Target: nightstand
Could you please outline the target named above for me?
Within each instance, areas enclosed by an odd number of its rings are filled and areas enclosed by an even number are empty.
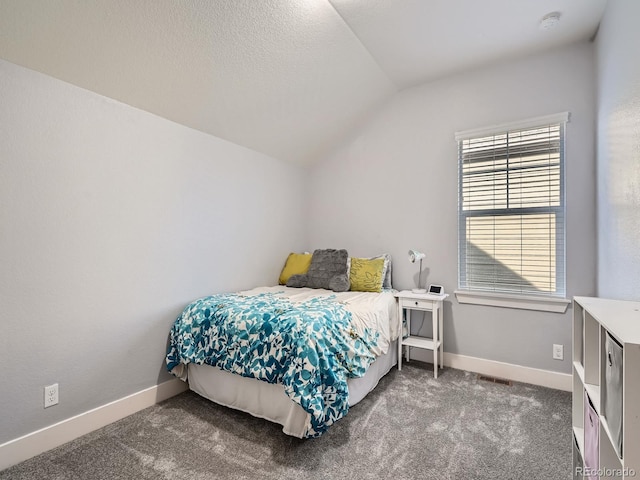
[[[402,356],[403,346],[407,346],[406,353],[406,360],[409,361],[409,347],[415,347],[425,349],[433,350],[434,376],[437,380],[438,372],[438,356],[440,356],[440,367],[443,368],[443,300],[448,297],[448,293],[439,295],[424,293],[415,293],[409,290],[405,290],[396,293],[398,304],[398,316],[400,337],[398,343],[398,369],[401,370],[402,366]],[[411,310],[427,312],[432,312],[433,333],[431,338],[415,336],[411,336]],[[409,335],[405,338],[402,338],[403,327],[403,314],[406,309],[407,331]]]

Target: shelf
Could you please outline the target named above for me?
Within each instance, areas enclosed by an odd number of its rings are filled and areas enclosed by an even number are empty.
[[[581,457],[584,457],[584,429],[580,427],[574,426],[573,428],[573,432],[576,440],[578,444],[579,450]]]
[[[577,428],[583,430],[584,424],[584,383],[580,379],[574,369],[573,378],[573,392],[583,392],[579,395],[575,393],[572,397],[572,425]]]
[[[601,417],[600,418],[600,422],[601,432],[605,432],[607,439],[613,450],[617,458],[622,462],[622,458],[617,451],[617,449],[613,447],[614,443],[615,443],[611,435],[608,424],[605,417],[603,416]],[[604,441],[602,440],[604,439],[600,438],[600,442]]]
[[[586,383],[585,382],[584,387],[587,392],[595,410],[598,415],[601,415],[600,394],[600,386],[592,384]]]
[[[613,446],[602,429],[603,424],[601,422],[600,427],[600,443],[599,447],[600,459],[600,468],[604,471],[608,470],[614,475],[604,476],[600,478],[623,478],[635,477],[635,472],[631,473],[632,468],[628,470],[629,475],[623,477],[622,472],[624,466],[622,460],[620,459],[615,451]],[[620,471],[620,475],[616,473]]]
[[[573,432],[578,450],[584,456],[585,441],[584,416],[586,392],[599,418],[598,437],[599,470],[604,473],[598,478],[630,480],[640,472],[640,377],[637,373],[640,366],[640,302],[581,297],[574,297],[572,369],[573,377],[572,420]],[[608,369],[608,337],[614,338],[622,349],[621,356],[615,352],[615,368]],[[603,396],[617,401],[607,406],[610,417],[605,417]],[[613,439],[611,425],[615,425],[614,431],[620,430],[622,438]],[[574,468],[581,460],[574,456]],[[622,444],[622,452],[618,451],[620,440]]]
[[[620,341],[624,341],[628,343],[640,344],[640,302],[615,300],[587,297],[575,297],[575,301],[579,303],[583,309],[588,311],[593,316],[595,320]]]
[[[433,350],[439,348],[441,342],[435,342],[429,338],[413,336],[409,336],[402,340],[402,345],[405,346],[416,347],[420,348]]]
[[[583,365],[579,362],[574,360],[573,365],[575,370],[582,384],[583,382],[583,385],[585,381],[584,374],[584,369]]]
[[[585,383],[599,385],[600,379],[600,355],[601,341],[600,337],[601,329],[595,318],[588,312],[588,311],[584,311],[584,318],[583,356],[584,376]]]
[[[580,305],[576,302],[574,302],[573,315],[573,324],[572,328],[573,332],[573,345],[572,360],[579,363],[582,367],[584,359],[583,349],[584,319],[584,311]],[[582,378],[584,382],[584,370],[583,372]]]

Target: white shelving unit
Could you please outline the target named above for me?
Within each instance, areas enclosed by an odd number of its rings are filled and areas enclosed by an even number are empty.
[[[640,478],[640,302],[613,300],[589,297],[575,297],[573,304],[573,380],[572,421],[574,440],[577,450],[574,454],[574,479],[623,479]],[[591,430],[590,423],[585,429],[585,410],[589,401],[595,412],[597,430]],[[587,471],[584,463],[587,458],[591,461],[593,469],[594,457],[586,452],[595,447],[597,470]],[[621,362],[612,361],[611,349],[621,351]],[[596,438],[590,432],[597,433]]]

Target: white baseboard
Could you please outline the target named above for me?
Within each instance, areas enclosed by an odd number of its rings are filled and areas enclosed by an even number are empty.
[[[444,352],[444,364],[449,367],[495,377],[566,391],[572,391],[573,384],[572,375],[558,372],[533,368],[491,360]],[[427,359],[421,351],[419,353],[423,355],[415,355],[412,350],[412,357],[416,357],[417,360],[424,360],[432,362],[432,352],[423,352],[429,355]]]
[[[572,391],[573,384],[572,375],[563,373],[511,364],[461,355],[448,353],[444,352],[444,361],[445,365],[458,369],[464,370],[500,378],[567,391]]]
[[[130,395],[23,436],[0,445],[0,471],[100,428],[176,395],[184,391],[188,388],[187,384],[178,379],[171,380]]]

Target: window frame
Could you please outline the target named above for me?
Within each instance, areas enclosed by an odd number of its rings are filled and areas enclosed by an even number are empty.
[[[563,313],[570,302],[566,298],[566,190],[565,186],[566,160],[565,144],[566,136],[566,126],[570,117],[568,111],[556,114],[477,129],[456,132],[455,137],[457,144],[458,162],[458,288],[455,293],[459,303],[467,303]],[[560,186],[560,206],[501,208],[491,208],[463,211],[463,178],[461,166],[462,141],[470,139],[503,134],[515,131],[547,127],[553,125],[560,125]],[[464,286],[466,282],[462,266],[466,264],[466,248],[462,248],[463,234],[466,240],[466,220],[470,217],[488,217],[507,214],[522,215],[540,213],[554,213],[556,220],[556,229],[561,228],[562,235],[556,235],[556,293],[518,293],[496,290],[485,290]],[[561,266],[557,260],[561,259]]]

